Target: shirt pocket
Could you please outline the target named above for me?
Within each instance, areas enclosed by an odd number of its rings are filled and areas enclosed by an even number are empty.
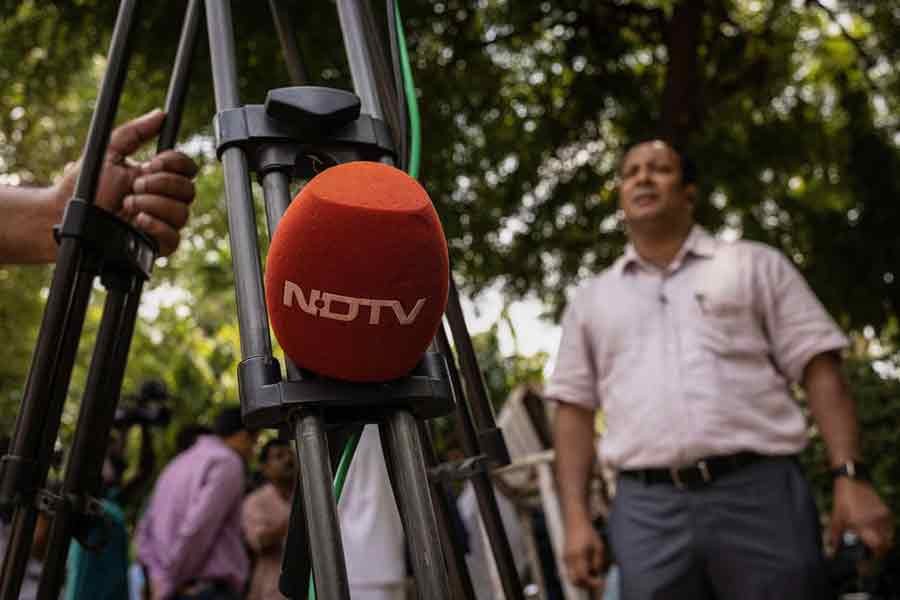
[[[752,308],[749,303],[742,299],[736,294],[728,294],[720,290],[714,291],[699,289],[694,292],[694,320],[696,324],[697,340],[701,348],[718,356],[728,356],[736,351],[741,340],[752,325]]]
[[[738,393],[752,397],[784,385],[783,379],[776,373],[769,357],[769,344],[750,298],[735,294],[697,290],[695,297],[697,324],[695,331],[699,353],[698,360],[708,361],[715,370],[715,376],[724,393]]]

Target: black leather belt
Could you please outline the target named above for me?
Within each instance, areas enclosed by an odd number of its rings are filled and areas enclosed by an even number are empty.
[[[765,459],[764,455],[751,452],[743,452],[732,455],[718,456],[705,458],[687,466],[676,468],[658,468],[627,470],[620,471],[621,475],[640,481],[646,484],[656,484],[663,483],[673,485],[680,489],[699,487],[707,484],[736,470],[753,463]]]

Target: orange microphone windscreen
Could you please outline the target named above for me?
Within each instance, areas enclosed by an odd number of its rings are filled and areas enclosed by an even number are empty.
[[[437,331],[446,306],[449,281],[449,262],[446,242],[439,218],[425,190],[417,181],[399,169],[376,162],[352,162],[328,168],[305,185],[284,214],[274,234],[268,254],[265,274],[266,300],[273,330],[286,355],[300,367],[324,376],[351,381],[384,381],[407,375],[418,363]]]

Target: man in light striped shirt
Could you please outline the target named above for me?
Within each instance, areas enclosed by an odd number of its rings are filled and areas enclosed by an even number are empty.
[[[620,473],[608,526],[610,543],[621,570],[624,600],[672,599],[819,600],[829,597],[815,504],[795,457],[806,445],[806,422],[789,389],[794,382],[804,386],[809,407],[828,448],[834,479],[835,508],[830,520],[834,534],[853,529],[878,556],[892,546],[893,517],[866,478],[860,450],[855,406],[840,370],[840,352],[848,342],[789,260],[772,248],[755,242],[717,240],[694,223],[695,175],[692,165],[667,143],[655,140],[632,146],[620,166],[619,198],[630,243],[617,263],[582,285],[566,310],[557,362],[545,394],[558,403],[555,430],[559,485],[566,526],[565,559],[570,579],[577,585],[600,588],[605,546],[591,525],[586,490],[595,454],[593,412],[602,408],[608,425],[599,447],[601,459]]]

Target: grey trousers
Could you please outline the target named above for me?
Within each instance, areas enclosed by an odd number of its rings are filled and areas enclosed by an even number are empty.
[[[745,466],[703,487],[685,490],[663,483],[647,484],[621,475],[608,524],[611,549],[620,568],[622,600],[826,600],[833,597],[827,583],[817,510],[808,485],[796,461],[788,457],[767,459]]]

